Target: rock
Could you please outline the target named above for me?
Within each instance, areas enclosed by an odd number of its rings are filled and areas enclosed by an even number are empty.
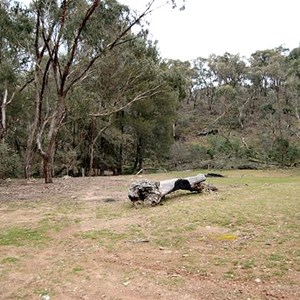
[[[261,283],[261,279],[257,278],[253,281],[256,281],[254,282],[258,284]]]

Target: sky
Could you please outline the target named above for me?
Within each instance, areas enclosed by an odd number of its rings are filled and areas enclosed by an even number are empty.
[[[146,17],[150,23],[149,27],[150,33],[149,37],[153,40],[157,40],[160,53],[163,58],[186,60],[194,59],[199,57],[208,58],[210,54],[222,55],[226,52],[243,56],[249,58],[251,54],[258,50],[272,49],[281,46],[292,49],[300,46],[300,0],[185,0],[186,9],[182,11],[178,9],[172,10],[170,5],[160,6],[168,0],[155,0],[154,8],[159,7]],[[118,0],[141,13],[150,0]],[[175,0],[180,4],[184,0]],[[27,4],[31,0],[23,0]]]
[[[158,46],[162,57],[166,58],[186,60],[194,59],[198,57],[206,58],[211,54],[223,55],[226,51],[232,54],[239,54],[248,58],[256,51],[270,49],[282,46],[292,49],[300,46],[300,0],[185,0],[186,8],[184,11],[174,10],[169,6],[160,7],[153,12],[148,18],[150,22],[150,38],[154,40],[158,40]],[[141,11],[150,0],[119,0],[119,2],[126,4],[130,7]],[[165,0],[156,0],[155,6],[159,6],[159,3],[165,2]],[[178,3],[182,3],[181,0],[177,0]]]

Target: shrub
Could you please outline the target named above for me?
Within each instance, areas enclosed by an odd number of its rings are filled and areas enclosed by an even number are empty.
[[[171,146],[170,157],[173,167],[181,169],[190,168],[197,168],[202,167],[203,162],[204,162],[211,159],[211,153],[209,153],[207,148],[201,145],[197,144],[187,144],[179,142],[176,142]]]
[[[0,179],[4,179],[10,177],[19,177],[21,174],[22,170],[22,166],[20,158],[15,152],[11,150],[7,144],[0,144]]]
[[[282,166],[291,166],[296,164],[300,162],[300,148],[297,147],[293,145],[290,145],[290,143],[287,139],[281,138],[277,138],[274,142],[273,146],[269,154],[270,159],[274,161],[279,163]]]

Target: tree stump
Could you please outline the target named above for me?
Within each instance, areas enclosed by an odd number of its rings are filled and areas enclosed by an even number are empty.
[[[129,189],[128,196],[134,205],[137,203],[145,203],[143,204],[154,206],[160,203],[163,198],[167,195],[177,190],[187,190],[193,192],[201,192],[205,187],[204,182],[206,179],[205,175],[199,174],[191,177],[183,178],[175,178],[158,182],[152,182],[148,180],[144,180],[138,181],[132,184]]]

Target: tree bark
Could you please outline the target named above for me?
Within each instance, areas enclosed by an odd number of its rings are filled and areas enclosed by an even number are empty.
[[[37,53],[37,59],[35,67],[35,75],[34,79],[35,93],[35,104],[34,121],[30,127],[27,142],[25,154],[24,174],[26,179],[30,178],[32,174],[32,163],[34,156],[34,148],[36,144],[36,139],[38,132],[38,130],[41,124],[42,114],[42,109],[45,86],[45,77],[41,70],[40,65],[40,59]]]
[[[94,160],[94,144],[93,142],[88,145],[88,157],[89,161],[88,174],[87,176],[90,177],[92,177],[94,172],[93,168]]]
[[[89,136],[88,155],[89,162],[88,171],[88,176],[90,177],[94,175],[94,171],[93,167],[94,163],[94,150],[95,144],[97,140],[97,135],[95,139],[95,135],[96,127],[95,121],[96,122],[95,118],[92,118],[91,121],[89,128]]]
[[[12,101],[14,97],[15,93],[14,92],[10,99],[8,99],[8,84],[6,80],[4,83],[4,91],[3,98],[1,102],[1,107],[0,114],[1,118],[0,129],[0,143],[2,144],[6,143],[5,142],[7,127],[7,123],[6,119],[7,107]]]
[[[154,206],[160,203],[165,196],[177,190],[187,190],[193,192],[201,192],[204,188],[206,186],[202,183],[206,180],[206,176],[202,174],[198,174],[198,175],[190,177],[184,178],[175,178],[158,182],[153,182],[146,180],[139,181],[134,183],[130,186],[128,196],[134,205],[138,202],[140,203],[142,202],[148,205]]]
[[[136,152],[135,160],[134,164],[133,169],[134,172],[139,171],[142,169],[143,169],[143,157],[142,138],[138,138]]]
[[[46,184],[51,183],[53,183],[52,176],[52,166],[51,157],[50,157],[47,155],[43,155],[43,173],[45,181]]]

